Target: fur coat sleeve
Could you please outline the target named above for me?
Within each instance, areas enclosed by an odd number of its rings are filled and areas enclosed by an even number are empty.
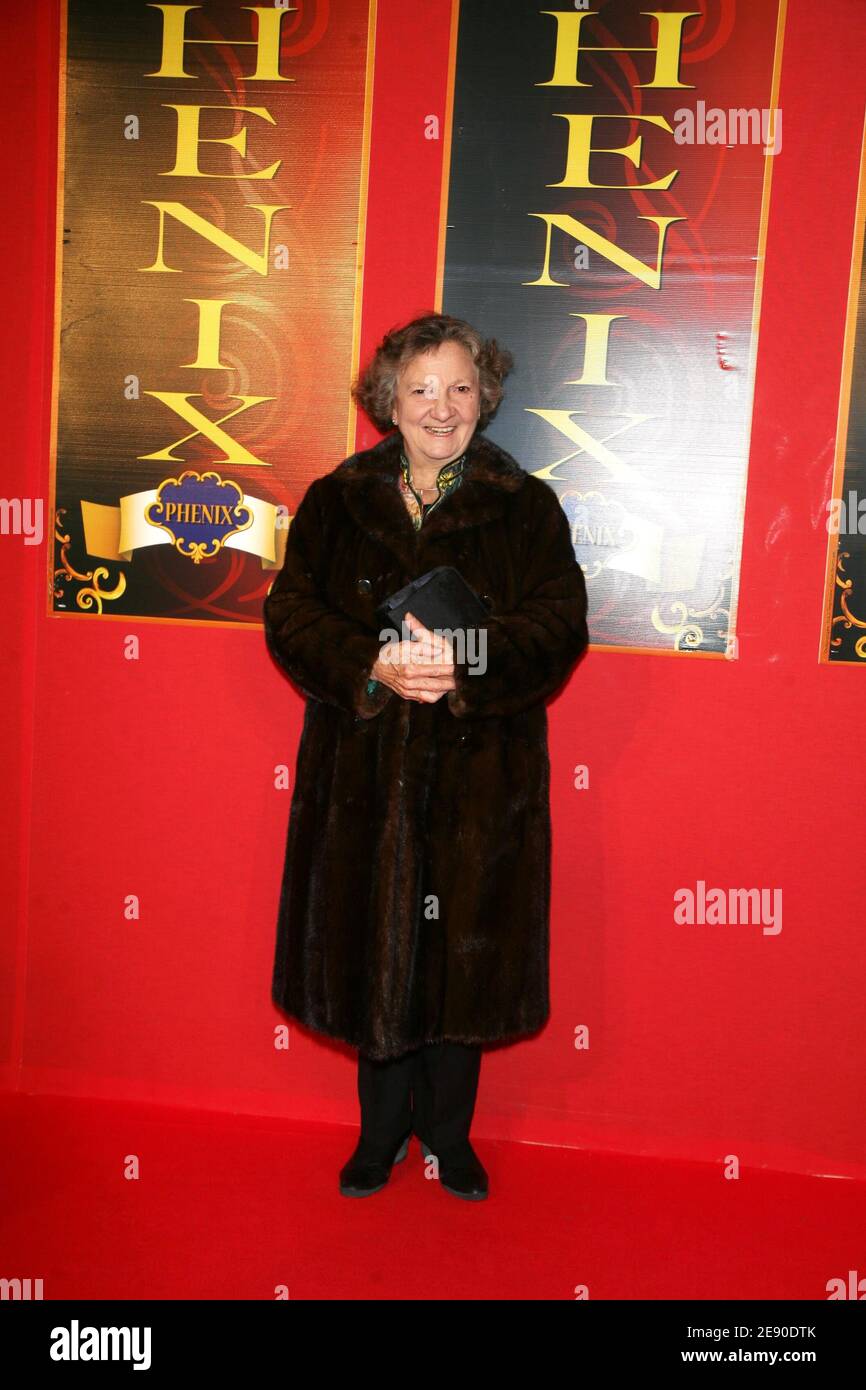
[[[311,482],[289,526],[284,563],[263,605],[266,644],[274,658],[305,695],[367,719],[380,712],[394,692],[382,684],[369,694],[367,688],[370,672],[382,646],[377,632],[350,618],[325,601],[321,564],[325,554],[325,522],[321,502],[322,478]]]
[[[486,625],[486,670],[482,673],[473,672],[465,661],[455,667],[456,690],[447,695],[450,710],[458,719],[513,715],[545,700],[562,684],[588,643],[586,581],[575,557],[568,520],[555,492],[546,484],[531,479],[527,483],[527,515],[523,530],[523,553],[518,564],[522,590],[520,602],[507,614],[491,616]]]

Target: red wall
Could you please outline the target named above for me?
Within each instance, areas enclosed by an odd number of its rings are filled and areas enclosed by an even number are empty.
[[[713,1158],[734,1152],[745,1162],[864,1176],[866,1113],[863,1104],[866,865],[861,850],[866,771],[860,728],[866,672],[817,664],[826,545],[825,505],[830,489],[863,110],[866,10],[860,0],[789,0],[781,88],[785,141],[773,173],[739,607],[738,662],[591,652],[550,712],[554,827],[553,1018],[541,1037],[485,1056],[476,1119],[477,1135]],[[274,1051],[270,982],[279,883],[290,793],[273,790],[274,765],[294,762],[303,704],[266,655],[261,631],[140,625],[141,660],[123,660],[124,623],[45,617],[45,549],[0,536],[9,715],[2,730],[4,844],[0,1084],[19,1090],[146,1097],[215,1108],[356,1122],[354,1054],[292,1028],[289,1052]],[[56,140],[57,0],[3,8],[0,26],[17,143],[8,145],[3,361],[10,432],[3,457],[3,493],[46,498],[47,517]],[[380,0],[364,308],[364,345],[433,302],[441,146],[423,139],[424,116],[444,112],[448,6]],[[782,887],[785,925],[776,937],[749,926],[675,926],[672,893],[701,879],[716,887]],[[141,894],[142,920],[127,924],[121,911],[126,893]],[[572,768],[589,764],[590,790],[572,790]],[[589,1025],[590,1050],[574,1050],[574,1027]]]

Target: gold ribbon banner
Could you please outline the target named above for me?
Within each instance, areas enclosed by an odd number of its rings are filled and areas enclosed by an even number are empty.
[[[615,552],[602,563],[604,568],[629,574],[645,579],[648,591],[675,592],[692,591],[698,582],[706,541],[705,535],[677,534],[650,520],[630,512],[623,512],[622,527],[634,537],[632,543]]]
[[[596,488],[585,492],[570,487],[560,494],[560,501],[569,521],[575,551],[591,555],[586,578],[595,579],[605,570],[613,570],[644,579],[648,592],[692,592],[698,583],[706,545],[706,535],[689,531],[681,519],[670,511],[660,522],[628,509],[617,499],[612,499]],[[642,492],[640,501],[658,511],[656,499]]]
[[[171,535],[165,529],[146,520],[144,508],[158,500],[156,489],[121,496],[118,507],[80,500],[86,550],[90,556],[116,561],[130,561],[136,549],[162,544],[174,545]],[[221,544],[258,556],[264,569],[278,569],[282,567],[288,526],[277,524],[281,519],[275,504],[244,494],[243,503],[253,515],[252,524],[242,531],[229,535]]]

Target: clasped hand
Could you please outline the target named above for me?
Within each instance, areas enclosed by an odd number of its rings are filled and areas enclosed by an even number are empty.
[[[388,686],[404,699],[433,703],[440,699],[447,691],[456,689],[452,648],[448,641],[427,628],[412,614],[407,612],[405,621],[408,628],[414,634],[413,639],[384,645],[370,673],[373,678]]]

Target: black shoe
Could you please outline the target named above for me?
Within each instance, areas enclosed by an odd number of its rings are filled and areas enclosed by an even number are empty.
[[[342,1195],[353,1197],[362,1197],[370,1195],[382,1189],[388,1182],[393,1164],[403,1160],[406,1156],[408,1150],[410,1134],[408,1132],[385,1159],[373,1160],[366,1156],[369,1150],[360,1139],[352,1157],[341,1171],[339,1189]]]
[[[440,1184],[445,1190],[458,1197],[473,1201],[484,1200],[488,1195],[488,1176],[468,1140],[457,1149],[438,1158],[438,1170]],[[433,1156],[433,1152],[423,1140],[419,1140],[425,1158]]]

